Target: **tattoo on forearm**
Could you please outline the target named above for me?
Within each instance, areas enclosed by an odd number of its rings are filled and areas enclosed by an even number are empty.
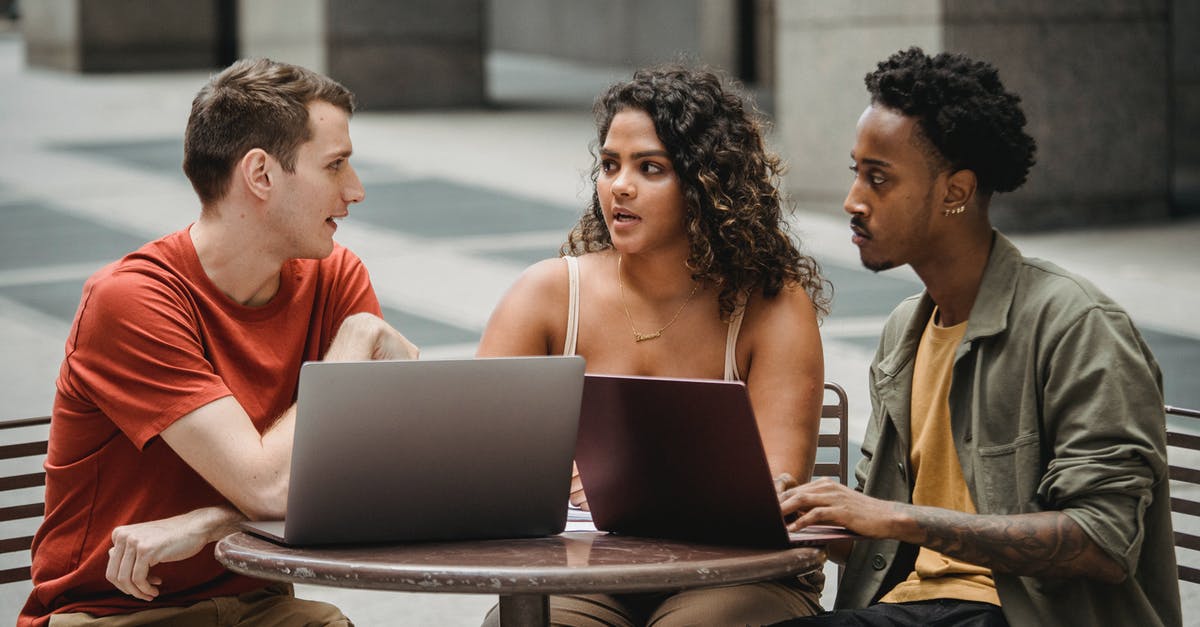
[[[1092,542],[1081,527],[1062,512],[1045,512],[1033,514],[1002,516],[975,515],[935,508],[896,504],[915,521],[920,537],[919,544],[958,559],[1002,572],[1031,576],[1057,577],[1087,574],[1086,554]]]

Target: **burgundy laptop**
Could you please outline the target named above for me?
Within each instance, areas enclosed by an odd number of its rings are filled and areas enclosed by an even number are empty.
[[[623,534],[745,546],[778,547],[823,543],[851,535],[825,527],[788,535],[744,382],[586,374],[575,458],[596,529]]]

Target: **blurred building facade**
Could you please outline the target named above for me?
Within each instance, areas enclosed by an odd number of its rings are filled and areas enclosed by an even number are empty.
[[[488,106],[486,58],[490,51],[505,51],[589,65],[631,68],[663,61],[699,62],[722,68],[751,87],[775,120],[780,150],[791,164],[788,189],[804,205],[838,211],[848,182],[846,167],[856,119],[867,103],[862,78],[880,59],[909,46],[966,53],[995,63],[1007,85],[1022,95],[1030,131],[1039,143],[1038,164],[1024,189],[997,198],[993,219],[1001,227],[1026,230],[1165,220],[1200,214],[1200,34],[1200,4],[1192,0],[1075,0],[1051,3],[1028,0],[663,0],[649,3],[626,0],[315,0],[40,0],[18,4],[29,65],[75,72],[127,72],[220,67],[241,56],[272,56],[328,73],[354,90],[367,110]]]

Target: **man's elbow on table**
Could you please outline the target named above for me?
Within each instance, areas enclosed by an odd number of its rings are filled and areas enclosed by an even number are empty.
[[[250,520],[282,520],[285,516],[287,505],[288,483],[286,479],[262,483],[253,487],[248,485],[245,493],[238,495],[236,501],[231,500],[236,508]]]

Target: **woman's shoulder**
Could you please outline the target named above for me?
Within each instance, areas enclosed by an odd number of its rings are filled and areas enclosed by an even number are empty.
[[[521,274],[512,286],[512,293],[539,298],[544,298],[556,292],[565,290],[567,286],[568,274],[567,266],[562,257],[541,260],[527,267]]]
[[[745,332],[752,334],[758,329],[773,335],[777,332],[785,332],[794,334],[807,328],[816,330],[818,323],[817,311],[811,296],[801,284],[787,281],[776,294],[769,296],[761,290],[754,291],[747,300],[744,312],[743,325]]]
[[[564,257],[555,257],[536,262],[525,269],[514,285],[514,289],[520,293],[543,298],[558,294],[565,295],[569,285],[568,259]],[[606,255],[606,250],[577,256],[581,277],[587,277],[590,269],[595,267]],[[580,278],[582,283],[586,278]]]
[[[816,310],[812,297],[802,284],[795,282],[785,282],[775,295],[768,295],[761,289],[754,290],[747,300],[746,310],[748,315],[753,309],[765,314],[777,315],[815,314]]]

